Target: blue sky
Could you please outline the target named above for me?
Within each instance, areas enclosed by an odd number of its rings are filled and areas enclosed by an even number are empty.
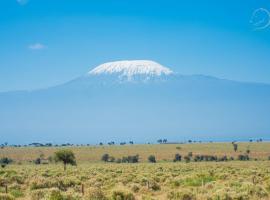
[[[154,0],[62,0],[0,0],[0,91],[42,88],[62,83],[81,75],[85,73],[97,65],[108,61],[128,59],[149,59],[154,60],[182,74],[205,74],[234,80],[270,83],[270,27],[266,26],[269,20],[270,0],[264,0],[182,0],[168,0],[164,1]],[[260,22],[263,29],[255,28]],[[255,17],[252,24],[250,21],[252,16]],[[257,14],[253,12],[261,8]]]

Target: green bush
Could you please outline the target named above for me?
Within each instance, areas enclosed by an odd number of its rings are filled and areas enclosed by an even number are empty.
[[[12,195],[6,194],[1,194],[0,192],[0,200],[14,200],[15,199]]]
[[[5,157],[4,157],[0,159],[0,164],[8,165],[9,164],[13,162],[13,160],[9,158]]]
[[[62,194],[61,195],[60,191],[56,190],[53,190],[50,195],[48,200],[64,200],[64,198]]]
[[[86,195],[87,197],[87,199],[92,200],[106,200],[107,198],[101,189],[97,188],[92,188],[88,190]]]
[[[170,200],[195,200],[196,198],[195,196],[191,191],[187,190],[184,190],[180,191],[172,191],[168,193],[167,198]]]
[[[114,191],[112,195],[112,200],[135,200],[135,198],[133,194],[129,192],[121,191]]]
[[[238,155],[238,160],[242,161],[246,161],[250,159],[248,155]]]
[[[156,163],[156,159],[154,155],[150,155],[148,158],[148,161],[152,163]]]
[[[105,162],[108,162],[109,160],[109,156],[110,158],[109,154],[105,153],[107,154],[103,154],[101,160]]]
[[[175,153],[175,157],[173,161],[176,162],[181,161],[182,157],[181,155],[177,153],[176,155]]]

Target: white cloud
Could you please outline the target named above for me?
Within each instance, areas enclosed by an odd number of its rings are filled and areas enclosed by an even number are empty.
[[[28,3],[30,1],[28,0],[16,0],[18,4],[19,2],[20,5],[24,5]]]
[[[34,50],[41,50],[45,48],[46,48],[46,46],[40,43],[34,43],[36,44],[32,44],[28,46],[29,49]]]

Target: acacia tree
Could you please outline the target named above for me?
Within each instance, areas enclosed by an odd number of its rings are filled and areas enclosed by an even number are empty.
[[[66,170],[66,166],[67,164],[76,165],[76,159],[74,154],[71,150],[67,149],[62,149],[55,152],[55,161],[58,162],[62,162],[64,165],[64,170]]]

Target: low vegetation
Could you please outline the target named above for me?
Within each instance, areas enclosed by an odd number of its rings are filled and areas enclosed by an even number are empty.
[[[0,162],[4,167],[0,168],[0,200],[18,199],[25,200],[118,200],[150,200],[154,199],[191,200],[221,200],[270,199],[270,151],[268,143],[250,144],[244,144],[238,143],[237,151],[228,143],[224,152],[224,144],[209,143],[207,148],[206,144],[165,144],[162,139],[162,144],[154,145],[106,146],[78,148],[74,147],[48,148],[44,147],[25,149],[29,152],[34,152],[38,149],[38,154],[32,157],[28,155],[22,159],[16,159],[15,155],[17,148],[6,147],[0,150]],[[100,157],[96,160],[86,159],[86,150],[91,155],[98,150]],[[216,151],[211,150],[216,147]]]

